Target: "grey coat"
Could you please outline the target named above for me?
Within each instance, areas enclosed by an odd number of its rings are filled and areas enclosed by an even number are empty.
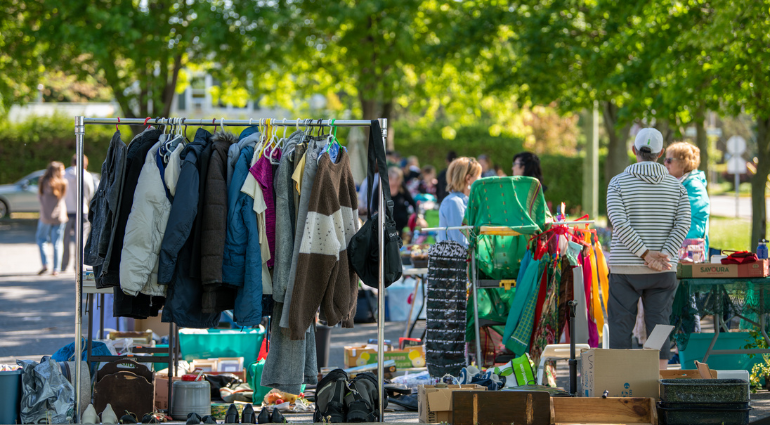
[[[273,282],[273,299],[277,302],[283,303],[288,285],[294,242],[294,226],[295,208],[292,187],[292,175],[295,166],[292,154],[296,145],[302,138],[303,131],[297,131],[290,136],[285,144],[274,185],[276,198],[275,202],[276,208],[276,229],[275,256]]]

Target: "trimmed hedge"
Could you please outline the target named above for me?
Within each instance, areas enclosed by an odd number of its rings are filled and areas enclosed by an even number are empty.
[[[51,117],[35,117],[22,122],[12,123],[5,121],[0,121],[0,180],[0,184],[14,183],[29,173],[39,170],[45,169],[51,161],[62,161],[66,167],[70,167],[72,155],[76,153],[76,146],[74,130],[74,118],[55,115]],[[85,136],[85,153],[89,158],[89,171],[99,173],[108,148],[110,139],[115,130],[110,126],[87,126]]]

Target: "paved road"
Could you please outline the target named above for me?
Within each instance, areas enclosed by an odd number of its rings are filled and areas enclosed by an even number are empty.
[[[710,196],[711,208],[711,216],[729,217],[730,218],[735,217],[735,200],[734,196]],[[741,197],[739,200],[739,217],[750,220],[752,217],[751,197]],[[766,199],[767,207],[767,211],[770,211],[770,198]]]
[[[74,340],[75,276],[74,272],[64,273],[57,277],[36,275],[41,266],[37,247],[34,242],[34,234],[37,220],[14,220],[12,221],[0,221],[0,363],[12,362],[17,358],[33,359],[39,361],[41,356],[53,354],[58,349]]]

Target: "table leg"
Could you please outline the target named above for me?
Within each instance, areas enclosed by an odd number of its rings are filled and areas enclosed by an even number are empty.
[[[94,294],[87,294],[88,318],[88,324],[87,349],[87,363],[90,369],[90,359],[92,351],[92,345],[93,337],[92,339],[93,325],[93,304]],[[78,357],[74,360],[80,361],[83,357]],[[79,353],[80,356],[83,355]]]
[[[102,339],[106,339],[106,336],[104,335],[105,305],[105,295],[100,293],[99,297],[101,305],[100,312],[100,328],[99,337]]]
[[[471,269],[473,274],[472,285],[474,300],[474,323],[477,367],[482,368],[483,366],[483,360],[481,356],[481,346],[480,329],[478,309],[478,292],[477,288],[478,278],[478,272],[476,268],[476,254],[474,249],[471,258]]]
[[[409,334],[410,324],[416,301],[418,293],[420,282],[420,277],[415,277],[415,286],[413,294],[412,302],[410,307],[408,316],[406,322],[404,333],[404,338],[409,338]]]

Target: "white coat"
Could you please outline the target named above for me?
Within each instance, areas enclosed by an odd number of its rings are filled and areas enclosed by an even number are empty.
[[[158,284],[159,255],[171,208],[171,201],[167,198],[164,186],[156,160],[156,155],[161,142],[157,142],[149,151],[139,177],[135,192],[133,205],[127,223],[120,263],[120,282],[123,292],[134,297],[140,293],[152,296],[166,296],[166,286]],[[179,175],[178,169],[180,162],[178,158],[185,145],[179,143],[171,155],[164,176],[169,187],[169,192],[173,194],[175,190],[177,179],[167,177]]]

